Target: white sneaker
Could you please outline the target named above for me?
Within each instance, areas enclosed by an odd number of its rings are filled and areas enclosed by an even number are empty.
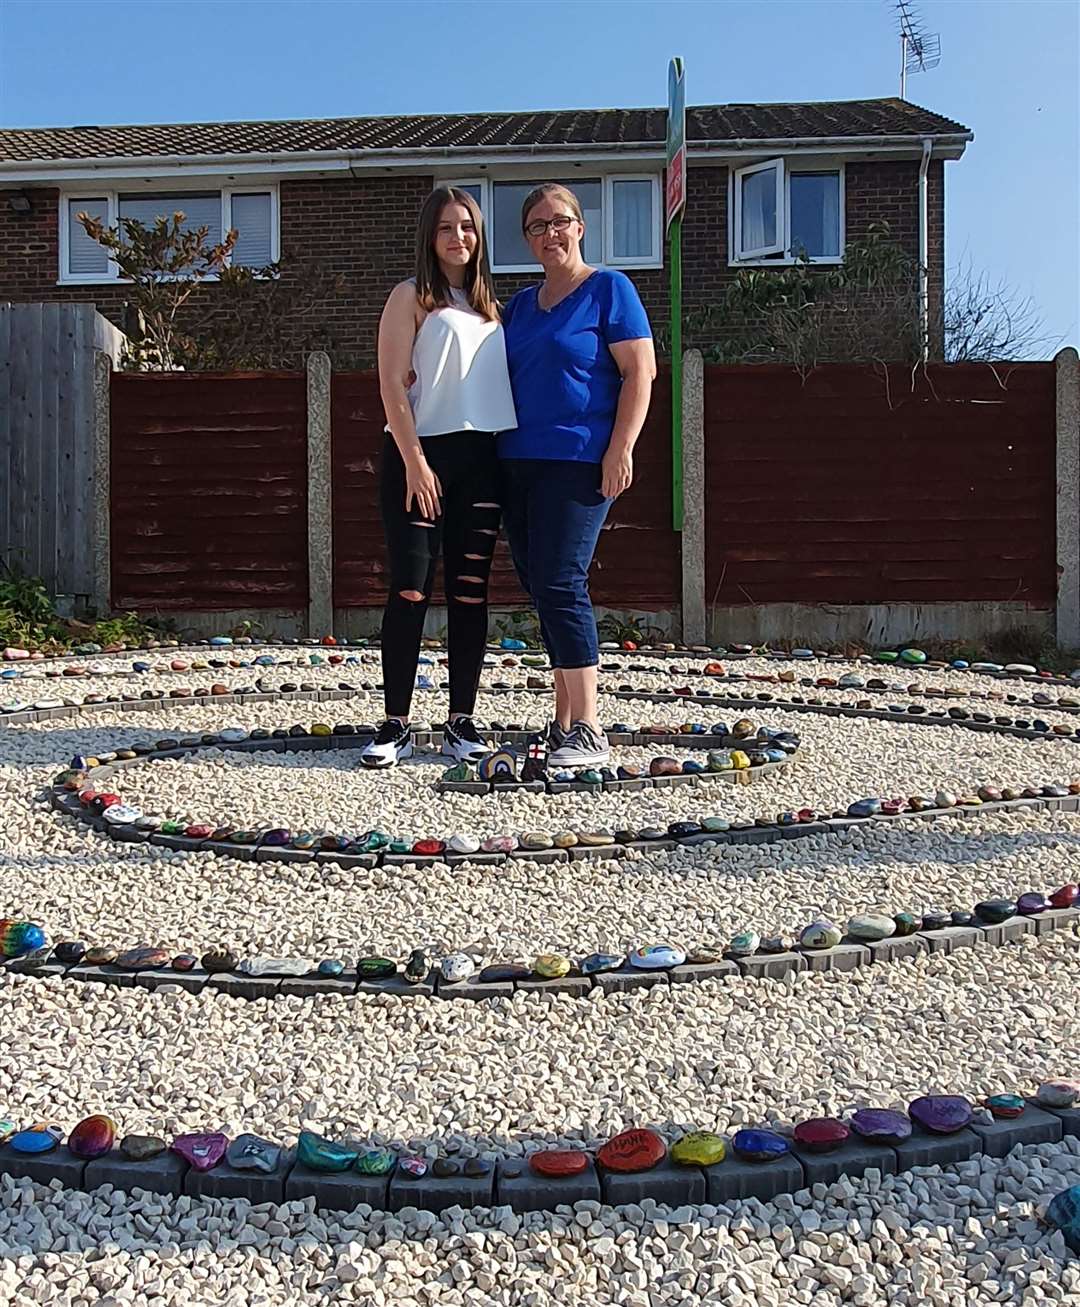
[[[597,731],[584,721],[575,721],[562,744],[548,755],[548,766],[553,769],[596,766],[606,764],[611,756],[606,735]]]
[[[411,727],[395,719],[387,719],[380,726],[376,735],[361,752],[361,762],[365,767],[376,768],[387,768],[396,765],[399,761],[412,755],[413,748]]]
[[[490,751],[490,745],[482,739],[472,719],[468,717],[459,717],[444,725],[441,753],[459,762],[476,762]]]

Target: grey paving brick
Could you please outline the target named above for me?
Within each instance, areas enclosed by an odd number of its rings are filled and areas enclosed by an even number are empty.
[[[747,1162],[732,1156],[721,1163],[706,1169],[707,1201],[711,1204],[718,1204],[741,1198],[755,1198],[764,1202],[782,1193],[794,1193],[805,1186],[804,1172],[800,1160],[790,1153],[780,1158],[760,1163]]]
[[[1029,1108],[1035,1107],[1057,1118],[1062,1124],[1063,1136],[1071,1136],[1080,1137],[1080,1105],[1069,1108],[1054,1108],[1038,1104],[1037,1100],[1029,1099]]]
[[[200,992],[209,978],[209,974],[199,966],[188,972],[164,968],[149,969],[135,973],[135,986],[153,990],[165,985],[176,985],[189,992],[196,993]]]
[[[516,989],[528,993],[541,993],[564,994],[576,997],[582,997],[588,994],[593,986],[591,977],[568,975],[562,978],[546,980],[541,978],[513,982]]]
[[[259,863],[269,862],[288,863],[304,863],[313,861],[315,856],[314,850],[303,850],[277,846],[259,845],[255,853],[255,861]]]
[[[515,985],[511,982],[498,982],[482,983],[475,979],[456,983],[445,984],[440,978],[436,990],[437,996],[442,999],[470,1000],[477,1001],[497,997],[512,997]]]
[[[905,958],[915,957],[928,951],[927,936],[917,933],[907,936],[894,936],[883,940],[868,942],[860,941],[867,952],[871,962],[887,962]]]
[[[1015,941],[1027,934],[1036,934],[1036,927],[1033,919],[1025,916],[1014,916],[999,924],[987,925],[980,924],[978,928],[984,940],[990,944],[999,945]]]
[[[47,1185],[54,1179],[59,1179],[66,1188],[83,1189],[84,1172],[88,1162],[71,1154],[65,1144],[45,1154],[25,1155],[17,1153],[7,1143],[0,1147],[0,1173],[16,1178],[26,1178],[40,1184]]]
[[[315,862],[322,864],[333,864],[348,869],[370,869],[376,866],[378,862],[378,853],[346,853],[323,850],[319,850],[315,856]]]
[[[436,1177],[430,1174],[418,1178],[399,1168],[391,1175],[388,1198],[389,1210],[394,1212],[410,1207],[437,1213],[456,1205],[467,1209],[476,1206],[491,1207],[493,1202],[495,1172],[494,1167],[486,1176],[472,1177],[461,1175],[446,1177]]]
[[[982,1151],[980,1138],[970,1129],[966,1128],[947,1135],[935,1135],[923,1131],[916,1125],[910,1138],[899,1144],[890,1145],[897,1156],[899,1169],[903,1171],[918,1166],[942,1165],[968,1159]]]
[[[686,963],[669,970],[668,975],[670,984],[696,983],[703,980],[720,979],[739,974],[739,970],[735,962],[727,959],[721,959],[714,962],[704,963]]]
[[[280,984],[280,978],[261,976],[253,976],[232,972],[217,972],[210,975],[205,986],[207,991],[214,990],[227,995],[249,999],[272,998],[277,994]]]
[[[367,994],[392,994],[398,996],[420,996],[429,998],[434,996],[436,988],[438,972],[433,967],[425,981],[417,983],[408,982],[402,973],[381,981],[361,981],[357,986],[357,992]]]
[[[807,969],[806,959],[803,954],[792,951],[787,951],[775,954],[758,953],[746,958],[735,959],[740,974],[757,979],[767,978],[774,979],[781,979],[790,972],[798,973]]]
[[[92,966],[83,963],[67,969],[66,978],[87,982],[104,983],[126,988],[133,988],[135,984],[135,977],[137,973],[110,965],[102,966]]]
[[[570,1206],[580,1201],[602,1201],[600,1181],[594,1164],[590,1158],[585,1171],[577,1175],[564,1177],[545,1177],[532,1172],[525,1160],[504,1159],[497,1165],[494,1199],[496,1205],[509,1204],[515,1212],[549,1211],[561,1206]]]
[[[1068,929],[1080,923],[1080,912],[1074,907],[1069,908],[1051,909],[1032,918],[1036,932],[1040,937],[1059,929]]]
[[[620,859],[625,856],[625,846],[613,843],[608,845],[596,846],[576,845],[569,850],[570,861]]]
[[[812,972],[847,972],[868,964],[870,960],[870,956],[866,948],[860,943],[842,943],[834,947],[826,949],[803,950],[808,970]]]
[[[949,954],[960,948],[973,946],[982,939],[981,931],[974,927],[947,927],[941,930],[920,932],[927,944],[930,954],[941,952]]]
[[[622,1205],[640,1202],[645,1196],[672,1206],[699,1205],[706,1201],[707,1187],[705,1171],[699,1166],[678,1166],[666,1158],[649,1171],[628,1173],[612,1171],[602,1166],[598,1166],[603,1201],[611,1205]]]
[[[331,995],[352,996],[356,991],[356,980],[355,973],[344,973],[338,977],[315,974],[307,976],[282,978],[278,986],[277,993],[307,998]]]
[[[666,985],[670,983],[667,972],[662,970],[650,971],[640,970],[626,966],[613,971],[600,973],[592,977],[594,983],[606,993],[619,992],[628,992],[650,988],[656,985]]]
[[[292,1168],[285,1181],[285,1201],[314,1195],[318,1208],[350,1212],[363,1203],[377,1210],[388,1210],[389,1176],[370,1176],[351,1171],[336,1173],[319,1172],[297,1163]]]
[[[1063,1136],[1063,1121],[1050,1112],[1028,1104],[1020,1117],[1011,1120],[997,1119],[990,1123],[973,1121],[969,1128],[980,1138],[982,1151],[990,1157],[999,1158],[1005,1157],[1014,1146],[1059,1141]]]
[[[542,850],[530,850],[518,849],[507,856],[512,860],[519,861],[531,861],[540,864],[560,863],[569,861],[569,855],[567,849],[557,848]]]
[[[277,1166],[273,1173],[235,1168],[225,1160],[205,1173],[190,1167],[184,1180],[184,1194],[202,1198],[242,1198],[255,1205],[262,1203],[280,1203],[285,1201],[285,1182],[293,1166],[293,1156],[290,1150],[283,1149]]]
[[[180,1197],[184,1191],[184,1181],[188,1168],[187,1162],[178,1155],[167,1150],[154,1157],[139,1161],[128,1160],[116,1149],[109,1154],[86,1164],[83,1185],[89,1191],[106,1183],[129,1193],[137,1189]]]
[[[832,1184],[842,1175],[859,1176],[872,1169],[876,1170],[882,1175],[896,1174],[898,1169],[897,1156],[891,1148],[867,1142],[852,1135],[847,1142],[838,1148],[828,1152],[818,1153],[797,1147],[793,1149],[803,1168],[807,1186],[817,1183]]]

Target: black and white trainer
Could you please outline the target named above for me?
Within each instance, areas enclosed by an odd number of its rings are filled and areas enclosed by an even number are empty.
[[[391,718],[381,723],[375,736],[361,752],[361,763],[367,768],[386,768],[394,766],[400,761],[411,756],[413,751],[412,730],[410,725]]]
[[[443,729],[442,754],[452,758],[458,762],[476,762],[490,751],[491,746],[481,737],[472,718],[462,716],[447,722]]]

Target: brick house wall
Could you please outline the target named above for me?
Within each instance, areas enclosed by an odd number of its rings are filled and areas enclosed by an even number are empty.
[[[378,319],[389,288],[413,272],[413,228],[423,200],[434,184],[432,176],[414,176],[280,181],[281,250],[294,250],[343,278],[344,294],[327,305],[322,325],[337,368],[364,367],[373,364]],[[32,206],[30,214],[16,215],[0,203],[0,301],[94,302],[105,316],[121,326],[126,288],[119,285],[57,285],[59,224],[57,188],[22,187]],[[690,167],[688,175],[688,201],[683,233],[684,311],[688,314],[716,303],[737,272],[726,263],[728,172],[726,167]],[[846,225],[848,238],[863,234],[871,222],[885,219],[913,259],[918,253],[917,161],[846,163]],[[935,159],[929,170],[928,211],[931,322],[937,321],[944,281],[944,163]],[[667,326],[669,311],[666,268],[631,271],[654,325]],[[495,278],[502,299],[536,279],[531,274],[503,274]],[[196,295],[213,299],[215,286],[202,286]]]

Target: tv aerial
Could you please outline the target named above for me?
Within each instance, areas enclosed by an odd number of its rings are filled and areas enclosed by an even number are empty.
[[[895,0],[894,6],[899,22],[901,49],[900,82],[900,98],[905,100],[907,75],[926,71],[935,67],[940,63],[940,38],[938,34],[926,32],[921,18],[910,0]]]

